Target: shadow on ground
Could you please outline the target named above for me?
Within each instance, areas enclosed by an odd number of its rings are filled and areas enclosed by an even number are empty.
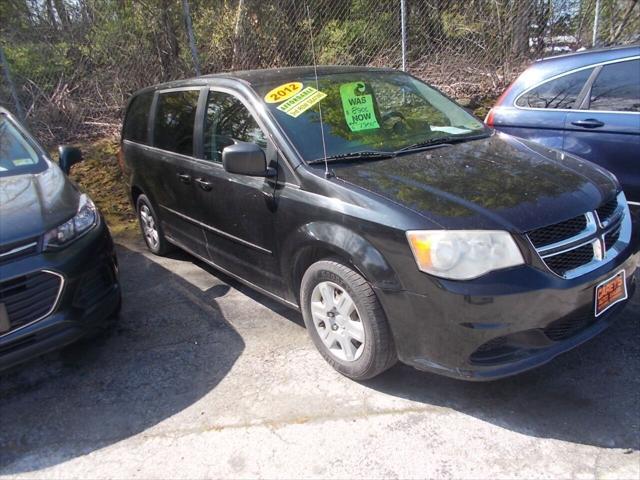
[[[549,364],[521,375],[489,383],[464,382],[417,371],[403,365],[398,365],[379,377],[365,383],[369,387],[388,394],[427,404],[447,407],[522,434],[596,446],[640,450],[640,292],[636,293],[611,328],[589,342],[557,358]]]
[[[225,377],[245,347],[242,339],[226,321],[217,305],[216,298],[225,294],[230,287],[221,281],[205,292],[140,254],[122,247],[118,251],[121,266],[121,281],[125,296],[119,324],[114,330],[96,339],[75,344],[59,352],[46,355],[0,377],[0,465],[11,465],[4,473],[24,473],[10,470],[13,462],[31,457],[19,465],[29,465],[29,472],[82,455],[119,441],[145,430],[192,405],[214,388]]]

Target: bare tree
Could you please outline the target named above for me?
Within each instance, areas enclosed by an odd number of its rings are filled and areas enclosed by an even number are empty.
[[[243,64],[243,38],[245,18],[244,4],[244,0],[239,0],[238,2],[235,26],[233,40],[233,48],[232,69],[239,69]]]
[[[180,55],[180,44],[178,38],[177,30],[172,13],[171,4],[171,0],[162,0],[161,4],[160,23],[162,28],[161,37],[162,42],[158,46],[158,50],[164,78],[162,80],[168,80],[174,78],[178,68],[178,63]]]
[[[52,0],[46,0],[46,7],[47,17],[49,21],[50,26],[54,29],[58,29],[58,25]]]
[[[511,10],[512,24],[512,36],[511,53],[514,58],[523,58],[528,54],[529,46],[530,4],[529,0],[512,0]]]
[[[68,27],[70,24],[70,19],[65,5],[64,0],[54,0],[54,6],[63,27]]]
[[[618,25],[617,29],[612,34],[610,40],[611,45],[616,42],[620,36],[630,19],[632,13],[634,9],[638,3],[638,0],[630,0],[628,7],[622,19]]]

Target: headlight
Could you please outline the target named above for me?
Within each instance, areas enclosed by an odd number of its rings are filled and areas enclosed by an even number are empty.
[[[523,264],[524,260],[520,251],[513,238],[508,232],[502,231],[467,230],[457,231],[436,230],[432,231],[408,231],[406,234],[418,267],[422,271],[440,277],[459,280],[463,280],[475,278],[491,271]]]
[[[69,243],[86,233],[98,223],[98,213],[94,204],[88,196],[82,194],[80,198],[79,207],[75,216],[61,225],[47,232],[44,236],[44,250],[53,250],[65,247]]]

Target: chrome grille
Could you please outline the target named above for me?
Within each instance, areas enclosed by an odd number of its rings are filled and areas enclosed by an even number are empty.
[[[534,230],[527,233],[529,239],[544,263],[554,273],[564,278],[573,278],[593,270],[616,256],[630,242],[631,230],[631,218],[624,194],[620,192],[616,198],[603,204],[595,210],[559,223]]]
[[[540,228],[532,231],[528,234],[531,241],[535,247],[539,247],[551,244],[568,239],[579,234],[587,228],[587,219],[585,215],[580,215],[569,220],[545,227]]]
[[[613,247],[617,242],[620,236],[622,226],[623,225],[619,224],[616,226],[605,235],[605,245],[607,250]]]
[[[572,250],[545,258],[544,260],[548,267],[558,275],[563,276],[568,272],[586,264],[590,262],[594,259],[594,249],[591,243],[587,244]]]
[[[28,240],[16,243],[7,244],[0,246],[0,264],[10,261],[16,260],[38,252],[38,238]]]
[[[45,317],[52,312],[62,289],[63,281],[60,275],[45,270],[34,273],[13,278],[0,283],[0,303],[4,304],[9,318],[9,331],[0,331],[0,335],[13,331],[28,324]]]
[[[596,209],[599,221],[603,224],[609,221],[615,214],[619,204],[617,198],[615,198],[610,201],[604,204],[600,207]]]

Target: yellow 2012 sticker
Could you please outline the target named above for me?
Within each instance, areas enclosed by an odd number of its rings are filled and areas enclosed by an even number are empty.
[[[277,108],[287,114],[295,118],[296,118],[328,95],[310,86],[308,86],[294,96],[290,98],[280,105]]]
[[[300,82],[290,82],[285,84],[280,85],[274,88],[267,93],[264,98],[267,103],[279,103],[291,97],[301,91],[303,84]]]

